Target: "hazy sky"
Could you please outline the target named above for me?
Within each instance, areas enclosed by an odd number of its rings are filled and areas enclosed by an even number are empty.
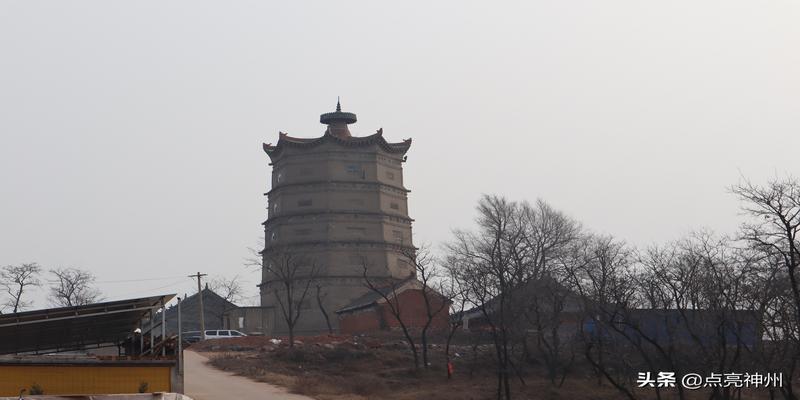
[[[693,228],[708,227],[723,232],[734,231],[740,220],[736,201],[725,189],[744,175],[759,183],[777,175],[800,174],[800,1],[740,1],[464,1],[282,1],[0,1],[0,265],[36,261],[46,267],[74,266],[94,270],[107,299],[172,292],[191,292],[193,282],[184,276],[196,271],[245,278],[252,296],[260,273],[244,269],[241,261],[262,234],[270,169],[260,144],[277,140],[278,130],[305,138],[322,135],[319,114],[332,110],[339,95],[344,109],[358,114],[352,133],[366,136],[382,126],[388,140],[414,139],[404,171],[416,243],[448,241],[452,228],[472,226],[475,203],[482,193],[503,194],[515,199],[544,199],[595,229],[642,245],[674,239]],[[43,289],[37,295],[37,307],[46,305]]]

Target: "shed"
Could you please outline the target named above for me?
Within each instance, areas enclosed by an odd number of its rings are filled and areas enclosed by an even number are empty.
[[[354,300],[347,306],[337,311],[340,333],[351,334],[400,329],[400,323],[393,313],[387,299],[400,309],[400,318],[408,329],[422,329],[428,320],[423,289],[427,290],[430,309],[434,314],[429,330],[445,330],[449,324],[449,300],[430,288],[424,288],[421,282],[413,277],[402,281],[373,290]]]

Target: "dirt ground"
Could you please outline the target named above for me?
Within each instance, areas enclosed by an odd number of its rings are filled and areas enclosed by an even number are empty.
[[[320,400],[369,399],[406,400],[415,399],[474,400],[494,398],[496,385],[490,346],[482,344],[474,352],[471,346],[456,346],[451,350],[454,370],[452,379],[447,379],[446,359],[441,345],[435,344],[430,347],[430,364],[427,369],[414,370],[410,348],[402,339],[393,337],[326,336],[302,337],[293,349],[287,347],[285,337],[280,344],[271,343],[272,338],[252,337],[208,341],[190,346],[193,351],[210,352],[211,364],[220,369],[288,388],[290,392],[310,396]],[[573,382],[568,379],[559,391],[552,387],[546,379],[529,374],[524,385],[518,381],[512,384],[519,399],[617,399],[620,395],[610,387],[596,387],[596,383],[585,379]]]
[[[287,388],[291,392],[321,400],[368,399],[400,400],[423,399],[462,400],[496,399],[496,378],[492,346],[487,344],[475,347],[468,345],[456,345],[451,348],[453,371],[453,379],[447,379],[447,364],[442,346],[438,343],[430,346],[430,364],[427,369],[414,370],[410,347],[399,337],[326,336],[302,337],[294,347],[289,349],[285,338],[249,337],[207,341],[190,346],[193,351],[207,352],[213,366],[222,370]],[[514,399],[557,400],[601,400],[620,399],[625,397],[607,383],[598,384],[597,378],[588,370],[574,370],[559,388],[551,384],[540,366],[527,366],[525,372],[511,383]],[[662,400],[677,398],[677,392],[662,392]],[[706,393],[696,392],[691,394],[698,399],[709,397]],[[656,398],[654,393],[639,393],[642,398]],[[747,395],[741,399],[764,398]]]
[[[200,354],[192,351],[186,351],[184,355],[185,365],[185,394],[194,400],[228,400],[232,399],[241,400],[313,400],[308,397],[287,393],[286,389],[278,386],[255,381],[214,368],[206,364],[207,358]]]

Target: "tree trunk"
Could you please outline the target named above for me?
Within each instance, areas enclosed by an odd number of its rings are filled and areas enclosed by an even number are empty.
[[[423,329],[421,333],[422,354],[424,367],[426,370],[429,366],[428,355],[428,346],[426,329]]]
[[[333,330],[332,326],[330,322],[329,316],[322,303],[321,294],[320,292],[321,290],[320,286],[316,286],[316,298],[318,306],[324,317],[327,327],[329,336],[333,334]]]

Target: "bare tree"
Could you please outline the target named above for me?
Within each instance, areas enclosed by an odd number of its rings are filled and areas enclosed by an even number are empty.
[[[242,286],[240,277],[236,275],[230,278],[222,277],[213,278],[209,284],[210,289],[225,300],[222,308],[219,312],[220,326],[222,326],[224,321],[224,316],[226,312],[234,308],[236,303],[240,302],[243,297],[244,290]]]
[[[782,343],[783,351],[791,351],[791,356],[785,353],[785,359],[793,360],[790,364],[781,366],[783,370],[793,376],[800,356],[800,274],[800,182],[794,177],[773,179],[763,186],[757,185],[745,180],[730,190],[743,202],[741,208],[750,219],[741,226],[741,238],[761,255],[762,264],[780,266],[780,270],[775,271],[776,275],[788,282],[788,298],[778,295],[762,305],[768,305],[762,310],[775,319],[765,324],[768,331],[778,327],[779,334],[775,343]],[[787,398],[796,398],[791,384],[780,388],[782,394]],[[780,285],[765,288],[767,293],[773,293]],[[789,300],[792,304],[788,307],[779,300]]]
[[[50,270],[55,279],[51,288],[50,300],[54,305],[68,307],[88,304],[99,301],[101,297],[100,291],[93,286],[96,277],[90,272],[85,270],[74,268],[62,268]]]
[[[244,258],[243,263],[245,267],[254,269],[258,270],[263,267],[263,252],[265,249],[265,236],[260,236],[258,244],[256,247],[247,247],[247,251],[248,255]]]
[[[230,278],[220,277],[211,280],[209,287],[222,298],[229,302],[234,303],[241,301],[244,291],[242,286],[240,277],[236,275]]]
[[[687,372],[707,374],[717,371],[742,370],[780,370],[792,377],[795,356],[782,358],[770,348],[779,347],[784,355],[791,354],[777,332],[786,332],[781,323],[775,323],[775,315],[787,312],[780,299],[780,279],[776,279],[774,271],[747,248],[742,249],[729,239],[700,230],[678,241],[636,252],[612,237],[590,236],[576,248],[567,268],[573,277],[574,285],[584,303],[584,325],[581,329],[585,358],[601,378],[609,382],[627,398],[663,398],[663,389],[655,386],[652,393],[642,393],[634,388],[633,376],[642,371],[671,371],[679,376]],[[708,392],[711,399],[732,399],[741,397],[741,388],[725,387],[711,387]],[[678,385],[676,397],[680,399],[692,398],[690,393]],[[787,399],[791,398],[791,388],[780,388]],[[774,337],[768,345],[761,343],[761,336]],[[767,327],[779,325],[777,329]]]
[[[577,223],[540,201],[532,205],[486,195],[479,203],[476,231],[457,231],[448,248],[447,266],[458,292],[481,318],[494,343],[497,363],[497,398],[510,399],[512,373],[525,385],[518,359],[520,344],[526,354],[531,333],[536,356],[527,361],[544,363],[552,384],[563,380],[579,350],[600,381],[607,381],[629,399],[673,396],[656,387],[650,393],[636,389],[635,378],[640,371],[672,371],[679,376],[690,371],[706,375],[716,371],[753,370],[780,371],[786,376],[796,377],[800,354],[800,183],[793,179],[783,179],[758,187],[747,182],[732,189],[743,201],[743,210],[753,218],[742,226],[740,241],[702,231],[677,241],[639,251],[610,236],[585,234]],[[713,400],[742,398],[742,388],[712,387],[706,392]],[[782,387],[768,389],[770,398],[797,399],[789,382]],[[682,400],[695,395],[678,386],[675,395]],[[571,329],[577,334],[572,339],[562,335]]]
[[[528,330],[525,321],[527,316],[533,315],[531,307],[538,309],[540,316],[546,307],[553,308],[546,301],[530,302],[531,296],[536,293],[535,287],[559,273],[556,261],[565,255],[569,244],[579,237],[581,227],[572,219],[541,201],[534,204],[513,202],[499,196],[484,196],[478,204],[477,231],[456,231],[455,240],[448,245],[448,263],[450,269],[457,272],[457,280],[465,286],[463,291],[477,311],[481,313],[494,342],[498,377],[497,398],[511,399],[510,379],[512,371],[524,386],[522,364],[515,361],[517,349],[525,346],[525,338]]]
[[[776,257],[781,260],[786,271],[791,287],[799,322],[800,320],[800,277],[798,273],[800,262],[800,182],[792,177],[770,181],[766,186],[759,186],[746,181],[732,188],[732,192],[739,197],[742,202],[742,210],[753,219],[742,225],[742,238],[750,243],[767,256]]]
[[[630,272],[632,260],[631,252],[625,244],[611,237],[587,236],[576,246],[567,270],[573,280],[573,286],[583,301],[583,312],[588,325],[579,327],[584,344],[583,351],[585,358],[595,371],[599,382],[604,378],[629,399],[634,400],[636,397],[628,384],[631,370],[626,363],[625,357],[620,357],[616,342],[607,332],[619,329],[618,323],[628,307],[634,295]]]
[[[329,314],[324,305],[324,300],[327,295],[324,290],[323,285],[318,281],[314,281],[315,291],[315,297],[317,305],[325,320],[329,335],[333,335],[333,328],[330,319]]]
[[[469,296],[470,300],[482,314],[488,326],[494,344],[497,367],[497,398],[511,399],[510,377],[513,341],[519,337],[514,323],[520,316],[521,292],[516,290],[524,284],[531,269],[530,259],[526,257],[525,228],[520,222],[520,205],[501,197],[485,196],[480,201],[478,207],[478,232],[456,231],[454,241],[448,245],[449,263],[452,269],[458,272],[458,279],[466,285],[465,293]]]
[[[0,271],[0,284],[9,296],[5,304],[14,314],[30,305],[31,301],[23,301],[23,294],[26,293],[26,288],[31,287],[40,286],[41,283],[38,277],[43,269],[36,263],[24,263],[16,266],[14,265],[4,266]]]
[[[276,288],[273,293],[280,309],[281,315],[287,326],[289,337],[290,348],[294,346],[295,329],[302,313],[306,309],[305,305],[311,286],[319,275],[320,267],[312,258],[301,256],[296,253],[285,248],[272,248],[264,253],[264,268],[269,278],[268,283],[275,284]]]
[[[434,322],[437,318],[441,318],[442,313],[447,314],[451,302],[450,298],[438,292],[434,288],[434,283],[442,277],[435,258],[431,253],[428,247],[424,245],[416,249],[409,247],[404,247],[402,253],[410,262],[414,268],[414,275],[419,283],[425,311],[425,318],[420,331],[420,341],[422,353],[422,359],[424,368],[429,368],[429,363],[428,346],[429,334]]]
[[[419,370],[419,354],[416,347],[416,342],[410,328],[407,324],[403,306],[398,297],[398,290],[406,283],[408,279],[413,279],[413,275],[405,280],[391,279],[384,279],[378,280],[369,277],[369,266],[366,257],[361,256],[362,261],[363,277],[365,286],[382,299],[385,303],[390,313],[397,322],[408,344],[413,357],[414,368]]]
[[[524,320],[533,331],[525,337],[532,336],[533,351],[529,350],[528,340],[523,341],[523,348],[526,356],[531,361],[542,361],[547,370],[548,379],[552,385],[562,386],[569,370],[575,361],[575,354],[570,335],[563,331],[570,328],[564,324],[565,316],[569,313],[575,314],[577,310],[575,295],[567,287],[566,277],[559,275],[552,276],[533,281],[529,284],[528,291],[530,295],[525,305],[523,314]]]
[[[450,303],[449,299],[436,291],[433,287],[434,282],[439,278],[438,267],[434,258],[426,246],[422,246],[418,249],[411,246],[405,246],[401,246],[400,254],[414,267],[409,276],[404,279],[376,279],[369,276],[369,266],[366,257],[361,256],[363,271],[363,277],[365,286],[380,297],[386,304],[388,310],[400,327],[412,353],[415,369],[419,368],[419,353],[416,346],[415,333],[419,333],[423,365],[426,369],[430,366],[428,350],[429,333],[435,321],[444,313],[446,314]],[[423,300],[424,312],[424,321],[418,330],[408,324],[411,317],[401,302],[398,291],[406,284],[415,285],[415,289],[419,289]]]
[[[439,294],[445,298],[450,305],[450,309],[455,318],[449,321],[444,350],[446,358],[447,376],[448,380],[452,378],[451,361],[451,355],[450,353],[452,340],[457,332],[463,328],[463,316],[469,300],[464,292],[465,286],[463,283],[458,281],[459,275],[455,270],[454,272],[448,263],[445,268],[444,277],[440,282],[438,288]]]

